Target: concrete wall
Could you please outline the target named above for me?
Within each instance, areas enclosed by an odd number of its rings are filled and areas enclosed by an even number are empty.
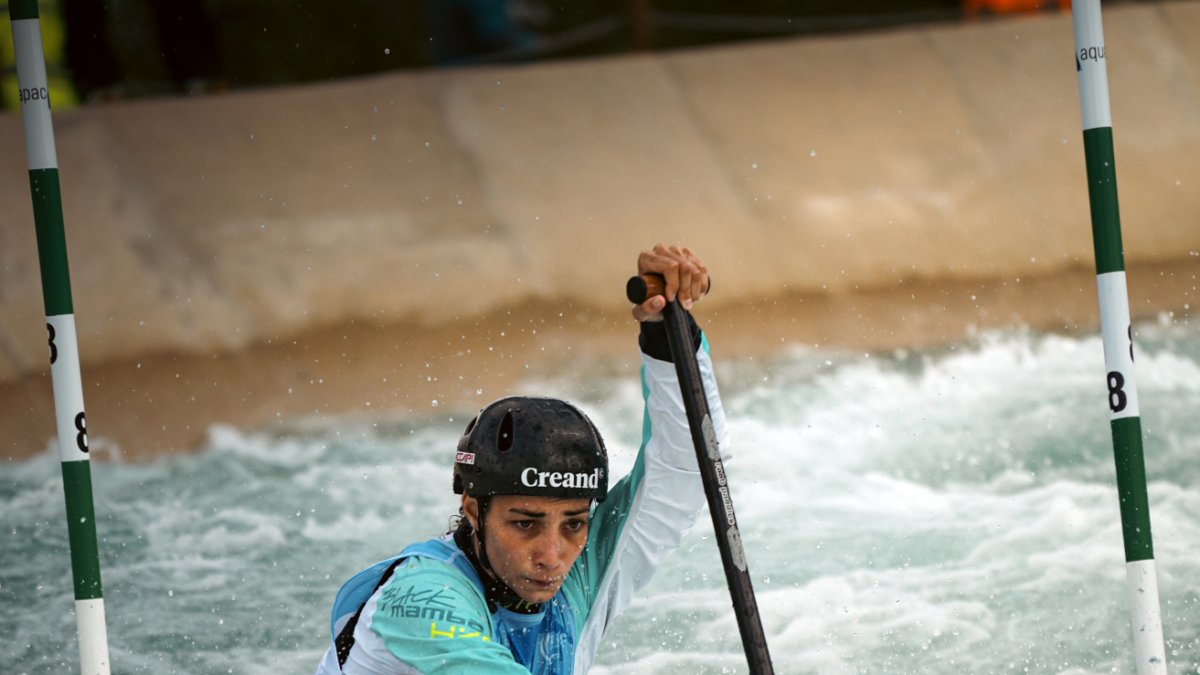
[[[79,340],[85,366],[164,354],[230,354],[311,331],[355,323],[446,328],[529,302],[569,301],[575,307],[610,308],[638,250],[656,241],[682,241],[705,253],[720,290],[709,301],[717,309],[798,292],[843,299],[913,283],[993,283],[1079,273],[1093,266],[1070,17],[1041,15],[1032,18],[595,60],[398,74],[312,86],[89,107],[55,116]],[[1127,261],[1190,273],[1200,240],[1200,2],[1114,7],[1104,14]],[[45,334],[20,117],[0,116],[0,382],[16,383],[46,369]]]

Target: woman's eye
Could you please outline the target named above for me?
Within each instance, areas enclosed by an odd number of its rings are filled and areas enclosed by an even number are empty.
[[[586,521],[582,520],[570,520],[564,525],[568,530],[574,532],[578,531],[582,529],[587,525]]]
[[[518,521],[512,521],[514,526],[518,529],[523,530],[528,530],[534,528],[534,521],[530,520],[520,520]]]

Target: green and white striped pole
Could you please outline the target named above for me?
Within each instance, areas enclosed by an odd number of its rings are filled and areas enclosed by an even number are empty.
[[[1126,561],[1126,574],[1130,600],[1136,670],[1139,675],[1166,673],[1167,669],[1152,539],[1134,361],[1130,314],[1123,256],[1100,0],[1074,0],[1072,10],[1087,175],[1097,275],[1098,293],[1114,454]]]
[[[82,675],[107,675],[110,671],[106,627],[95,522],[82,385],[71,294],[58,171],[38,10],[36,0],[9,0],[9,13],[12,27],[43,292],[51,370],[66,507]]]

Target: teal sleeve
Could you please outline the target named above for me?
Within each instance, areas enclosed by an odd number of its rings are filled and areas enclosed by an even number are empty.
[[[392,657],[425,675],[472,675],[483,673],[528,675],[529,671],[515,661],[508,648],[494,641],[493,629],[486,603],[477,587],[456,570],[440,562],[414,558],[401,568],[374,599],[368,628],[382,643]]]
[[[586,672],[601,645],[606,629],[632,602],[672,551],[676,550],[704,507],[705,496],[697,462],[697,456],[680,391],[675,365],[644,351],[642,358],[642,387],[645,405],[642,443],[630,474],[615,484],[593,513],[588,543],[562,587],[575,614],[577,642],[574,672]],[[728,461],[725,420],[706,338],[701,333],[696,358],[709,407],[711,424],[724,460]]]
[[[604,501],[596,506],[589,524],[589,533],[587,545],[564,582],[563,591],[568,597],[574,614],[577,631],[581,630],[595,600],[597,591],[612,560],[623,527],[630,513],[633,500],[644,473],[644,457],[645,447],[650,435],[650,421],[648,412],[644,410],[643,429],[643,440],[631,472],[611,487]]]
[[[645,460],[647,449],[655,435],[649,404],[652,394],[658,396],[669,395],[678,397],[678,390],[652,392],[650,381],[643,370],[641,381],[643,398],[642,439],[634,465],[630,472],[611,488],[605,500],[597,505],[591,519],[587,546],[564,583],[564,591],[568,596],[575,614],[577,628],[581,630],[596,599],[597,592],[614,558],[623,528],[634,509],[633,504],[645,475]],[[639,340],[644,354],[669,365],[669,351],[661,324],[643,324]],[[693,321],[689,321],[694,341],[707,360],[708,341]],[[668,354],[663,361],[663,350]]]
[[[590,522],[588,544],[571,573],[583,587],[579,590],[586,594],[588,607],[613,557],[622,528],[630,513],[633,500],[644,473],[643,461],[645,444],[644,440],[631,472],[613,486],[604,501],[597,505]],[[643,423],[648,437],[649,419]]]

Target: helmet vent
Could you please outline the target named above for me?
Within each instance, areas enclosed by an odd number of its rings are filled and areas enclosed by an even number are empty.
[[[509,412],[504,415],[499,428],[497,440],[497,445],[500,452],[507,452],[514,446],[513,421],[512,413]]]

